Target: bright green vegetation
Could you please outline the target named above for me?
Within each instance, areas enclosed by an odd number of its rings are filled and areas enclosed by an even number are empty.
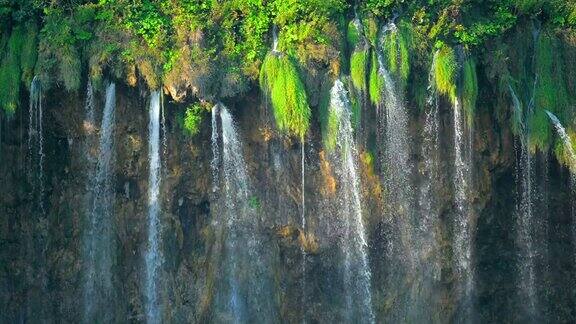
[[[362,36],[355,23],[353,19],[352,21],[349,22],[347,30],[347,35],[346,33],[348,45],[350,49],[355,49],[357,45],[358,45],[360,41]]]
[[[327,125],[326,130],[323,136],[324,142],[324,146],[328,151],[332,151],[336,148],[337,142],[337,135],[339,128],[339,121],[337,116],[330,108],[328,112]]]
[[[203,120],[203,117],[206,111],[206,109],[199,104],[194,104],[186,109],[184,114],[183,121],[183,126],[185,133],[190,136],[196,136],[200,131],[200,127]]]
[[[534,110],[529,121],[530,137],[531,150],[537,149],[546,151],[552,144],[552,125],[544,110],[549,110],[564,122],[567,116],[567,109],[569,106],[569,101],[564,79],[563,71],[561,66],[560,51],[555,37],[547,34],[542,34],[539,38],[536,48],[535,65],[535,74],[537,78],[534,96],[535,103]]]
[[[267,55],[262,65],[260,76],[260,86],[271,102],[277,126],[280,131],[297,136],[303,140],[309,127],[311,114],[311,110],[309,106],[305,87],[300,78],[295,62],[287,55],[279,55],[272,53]]]
[[[350,74],[352,82],[355,88],[360,92],[365,93],[367,89],[367,83],[366,79],[368,66],[369,51],[365,49],[361,49],[361,50],[353,52],[350,61]]]
[[[370,68],[369,83],[369,94],[370,100],[374,106],[381,104],[383,88],[384,90],[384,79],[379,72],[379,67],[377,55],[374,50],[372,51]]]
[[[453,104],[457,101],[457,88],[456,84],[458,71],[458,66],[454,49],[448,46],[444,45],[436,51],[433,60],[433,78],[437,91],[441,94],[448,96]]]
[[[382,45],[382,51],[389,70],[393,74],[399,77],[402,83],[405,85],[408,79],[410,68],[410,56],[409,52],[411,39],[410,32],[411,34],[410,25],[403,22],[399,24],[399,26],[386,33],[383,38]]]
[[[358,1],[357,13],[362,25],[361,30],[350,21],[355,15],[352,1],[338,0],[180,0],[88,0],[70,1],[6,0],[0,7],[0,108],[13,113],[25,95],[21,90],[28,87],[34,75],[38,75],[47,91],[52,87],[77,92],[89,78],[97,88],[105,78],[123,81],[129,85],[168,90],[175,101],[197,102],[199,98],[210,101],[241,96],[252,89],[260,77],[260,87],[270,101],[279,131],[303,138],[309,128],[312,110],[308,102],[317,103],[315,94],[330,80],[349,74],[354,123],[358,126],[362,105],[381,103],[384,82],[378,71],[376,49],[381,47],[385,66],[408,90],[410,103],[423,107],[427,94],[428,72],[432,63],[432,80],[437,90],[454,102],[460,97],[469,123],[473,121],[478,93],[478,71],[496,71],[483,80],[500,80],[496,95],[509,99],[507,83],[516,89],[524,108],[530,100],[534,74],[538,74],[535,96],[535,112],[529,123],[533,149],[548,149],[555,145],[549,122],[541,110],[547,109],[555,113],[569,129],[574,129],[572,106],[576,89],[571,71],[575,56],[570,61],[562,49],[575,46],[568,36],[576,25],[576,3],[563,0],[488,0],[484,1],[378,0]],[[182,114],[187,134],[197,133],[201,123],[201,110],[189,108]],[[530,25],[527,21],[538,21],[543,33],[538,44],[536,60],[532,60],[531,31],[520,27]],[[383,43],[379,38],[382,25],[392,18],[394,12],[399,13],[396,30],[383,35]],[[269,55],[273,25],[278,27],[280,55]],[[318,111],[324,135],[328,136],[333,123],[319,104]],[[458,63],[454,50],[460,46],[468,59]],[[509,118],[509,102],[498,116]],[[510,35],[518,34],[511,45]]]
[[[478,98],[478,84],[475,60],[470,56],[466,58],[463,64],[462,71],[462,87],[461,91],[463,108],[467,119],[468,125],[472,125],[474,116],[475,114],[477,98]]]
[[[20,96],[21,64],[22,47],[24,39],[24,32],[21,27],[15,27],[12,31],[8,40],[6,52],[1,62],[0,69],[0,105],[10,114],[14,113],[18,105]]]

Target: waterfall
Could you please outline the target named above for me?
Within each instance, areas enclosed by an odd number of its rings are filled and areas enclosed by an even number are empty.
[[[569,159],[570,164],[569,168],[570,172],[570,193],[573,198],[576,194],[576,154],[572,144],[572,140],[558,118],[551,111],[545,110],[546,113],[550,119],[558,135],[563,143]],[[571,204],[572,212],[571,210],[572,218],[572,227],[573,236],[576,242],[576,205],[574,202]]]
[[[148,244],[145,257],[146,275],[145,289],[146,307],[146,319],[147,323],[158,323],[162,322],[162,304],[161,300],[162,292],[162,285],[160,281],[160,273],[162,269],[163,261],[163,254],[161,248],[162,230],[160,218],[161,207],[160,202],[161,169],[160,150],[160,123],[161,113],[160,92],[156,91],[151,94],[150,101],[149,118],[149,173],[148,196]]]
[[[213,187],[213,192],[216,192],[218,189],[218,184],[219,180],[218,175],[218,168],[220,161],[219,133],[218,132],[218,123],[217,119],[219,115],[219,105],[215,105],[211,111],[211,124],[212,128],[211,141],[212,153],[213,155],[211,163]]]
[[[47,318],[48,313],[48,304],[45,300],[48,287],[47,255],[48,243],[48,219],[45,207],[45,186],[44,161],[45,157],[44,146],[44,118],[43,91],[41,82],[38,76],[35,76],[30,87],[29,110],[28,149],[28,166],[27,174],[31,189],[29,193],[31,201],[34,201],[34,207],[31,211],[32,215],[37,215],[35,225],[39,229],[37,233],[34,233],[33,239],[27,246],[29,257],[34,260],[37,265],[33,267],[35,284],[39,292],[27,297],[28,301],[28,307],[31,305],[40,305],[40,309],[32,311],[28,308],[28,313],[35,314],[41,314],[42,318]]]
[[[272,51],[273,53],[277,53],[279,52],[278,49],[278,27],[275,25],[274,24],[273,31],[273,42]]]
[[[217,213],[216,222],[223,240],[218,273],[219,279],[217,285],[215,312],[217,316],[217,322],[247,323],[252,322],[274,322],[278,315],[273,286],[274,279],[266,262],[268,251],[267,247],[262,243],[261,224],[260,216],[255,209],[250,206],[249,202],[252,194],[251,185],[247,172],[247,166],[243,156],[243,146],[235,123],[231,114],[224,105],[220,104],[213,111],[220,114],[222,138],[222,146],[221,165],[213,164],[214,170],[217,174],[221,173],[222,184],[220,197],[224,200],[221,212]],[[218,146],[213,146],[213,150],[218,150]],[[212,130],[217,132],[217,127]],[[213,139],[218,137],[213,134]],[[216,140],[213,144],[218,145]]]
[[[399,260],[408,271],[412,271],[415,265],[415,259],[413,241],[414,230],[413,225],[413,203],[414,191],[410,179],[413,166],[410,162],[410,153],[411,141],[408,128],[409,118],[403,99],[402,90],[397,86],[396,81],[388,71],[384,62],[384,58],[381,50],[378,50],[379,72],[385,83],[384,92],[385,123],[384,130],[384,144],[385,148],[384,161],[387,170],[385,177],[390,200],[398,214],[394,218],[398,223],[399,239],[403,252],[397,251],[400,253]],[[391,23],[384,28],[384,33],[396,31],[396,26]]]
[[[411,157],[412,140],[409,129],[409,115],[404,100],[403,90],[398,81],[397,76],[391,74],[388,69],[382,48],[386,46],[384,37],[389,33],[394,33],[398,32],[396,25],[392,22],[383,28],[380,37],[381,41],[377,50],[379,73],[384,82],[383,105],[377,112],[379,124],[383,126],[379,129],[379,141],[385,150],[381,160],[385,170],[384,175],[388,203],[387,220],[390,224],[389,228],[387,259],[393,264],[388,272],[388,288],[386,294],[392,298],[398,298],[400,307],[395,307],[390,310],[390,320],[399,322],[406,321],[411,321],[416,314],[411,314],[414,308],[426,299],[424,296],[418,296],[419,282],[421,275],[417,273],[419,266],[419,244],[423,239],[420,235],[428,233],[419,233],[417,225],[421,217],[416,213],[417,195],[412,182],[412,172],[416,169]],[[429,273],[429,269],[423,269],[424,273]],[[417,280],[409,280],[415,276]]]
[[[34,188],[37,193],[37,202],[38,208],[42,216],[45,216],[44,195],[44,157],[45,159],[44,148],[43,119],[43,111],[42,88],[41,82],[38,76],[35,76],[31,84],[30,91],[29,116],[28,143],[28,152],[30,164],[29,171],[29,176],[34,184]]]
[[[571,163],[570,169],[575,171],[576,167],[576,154],[572,145],[571,139],[565,129],[562,125],[559,120],[554,114],[547,110],[544,110],[550,119],[555,129],[563,143],[566,150]]]
[[[457,288],[460,299],[460,306],[463,310],[459,315],[464,317],[465,321],[472,321],[473,311],[473,294],[475,282],[474,273],[474,268],[472,256],[473,232],[473,212],[470,203],[470,199],[469,195],[471,191],[472,179],[472,129],[466,124],[466,119],[462,112],[462,106],[458,98],[453,105],[454,149],[454,171],[453,184],[455,192],[455,202],[456,212],[454,216],[454,223],[453,232],[454,234],[453,251],[455,262],[455,270],[458,281],[458,286]]]
[[[113,320],[110,309],[114,306],[113,276],[114,256],[116,248],[115,237],[113,229],[115,196],[114,191],[114,176],[115,156],[114,152],[115,114],[115,83],[110,83],[107,87],[105,105],[100,130],[98,159],[95,168],[92,170],[88,184],[89,188],[87,209],[86,213],[87,221],[87,229],[83,234],[84,289],[84,322],[107,321]],[[91,109],[91,87],[87,99],[88,114]]]
[[[521,137],[519,143],[515,144],[520,146],[519,150],[516,169],[516,179],[518,191],[518,198],[516,208],[516,239],[519,249],[519,257],[518,268],[519,272],[518,287],[520,300],[525,306],[528,316],[533,317],[537,314],[536,276],[535,267],[535,263],[536,249],[534,243],[534,203],[533,190],[534,166],[532,153],[530,151],[530,132],[527,126],[527,121],[531,112],[528,108],[525,112],[519,99],[511,86],[509,86],[511,93],[513,106],[514,118]]]
[[[435,295],[434,291],[441,278],[440,239],[437,234],[440,224],[439,208],[437,204],[436,193],[440,188],[439,178],[440,166],[440,132],[439,99],[438,94],[431,81],[430,85],[424,120],[424,127],[422,137],[422,155],[423,161],[419,169],[421,179],[423,179],[418,191],[418,208],[420,215],[416,221],[416,231],[418,239],[417,248],[421,284],[413,285],[409,314],[411,320],[415,322],[432,322],[435,308],[440,304]]]
[[[331,90],[330,97],[330,110],[338,119],[337,146],[331,157],[334,162],[334,169],[339,181],[337,209],[345,231],[342,236],[342,247],[344,255],[345,314],[346,322],[375,323],[375,318],[372,308],[371,273],[368,262],[367,252],[368,246],[364,227],[361,200],[360,181],[357,158],[358,154],[353,135],[353,129],[351,123],[351,105],[346,89],[341,81],[337,80]]]

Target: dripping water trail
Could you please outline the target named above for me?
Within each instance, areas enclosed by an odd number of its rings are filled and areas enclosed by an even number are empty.
[[[306,321],[306,316],[305,305],[307,305],[307,301],[306,298],[307,294],[306,289],[306,263],[307,261],[306,246],[308,242],[308,238],[306,230],[306,217],[305,194],[305,141],[304,136],[301,141],[301,203],[302,207],[301,220],[301,225],[303,237],[303,245],[301,246],[302,262],[302,288],[303,322],[304,324]]]

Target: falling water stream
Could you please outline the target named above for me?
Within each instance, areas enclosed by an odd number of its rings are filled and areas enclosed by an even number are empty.
[[[412,286],[411,301],[409,308],[409,319],[415,322],[433,322],[435,310],[438,306],[439,302],[435,296],[434,290],[441,279],[440,239],[437,234],[440,226],[440,214],[436,196],[440,186],[439,168],[440,160],[440,134],[439,99],[437,91],[432,87],[434,83],[430,82],[429,97],[427,101],[422,138],[422,156],[423,160],[419,169],[422,181],[419,187],[418,198],[418,208],[420,215],[415,221],[418,240],[417,247],[420,282]]]
[[[453,184],[455,192],[455,201],[456,213],[454,216],[454,237],[453,250],[455,261],[455,270],[458,280],[458,285],[457,290],[460,300],[460,308],[462,311],[457,314],[467,321],[471,321],[473,316],[473,294],[475,281],[472,254],[473,235],[472,220],[473,216],[469,198],[472,181],[472,149],[471,144],[472,132],[471,128],[466,122],[466,117],[463,115],[462,106],[458,97],[453,105],[454,149],[454,171]]]
[[[161,272],[164,259],[161,247],[162,231],[160,217],[161,208],[160,203],[161,170],[160,149],[161,138],[160,134],[161,122],[161,100],[159,91],[156,91],[151,94],[150,101],[149,118],[149,167],[148,202],[148,244],[145,257],[146,273],[145,292],[146,304],[146,317],[147,323],[158,323],[162,322],[162,293]]]
[[[46,214],[45,197],[45,185],[44,162],[45,158],[44,145],[44,112],[42,86],[39,76],[35,76],[30,87],[28,138],[28,166],[27,170],[28,180],[31,185],[30,198],[34,203],[35,208],[32,212],[37,216],[35,240],[30,240],[27,244],[28,253],[32,259],[36,260],[38,265],[31,275],[35,278],[31,280],[37,284],[40,292],[44,295],[47,291],[48,285],[47,253],[48,243],[48,219]],[[43,316],[47,316],[47,303],[42,296],[33,295],[28,297],[29,301],[28,305],[32,304],[41,305],[41,309],[37,311]],[[28,313],[34,314],[35,312],[29,309]]]
[[[332,156],[335,172],[340,181],[338,192],[338,204],[339,216],[344,225],[345,232],[341,243],[344,255],[345,314],[346,322],[351,323],[375,323],[375,318],[372,308],[371,275],[367,254],[367,241],[364,227],[361,201],[359,172],[358,167],[358,154],[354,140],[351,122],[351,105],[346,89],[341,81],[337,80],[331,90],[330,97],[330,110],[338,119],[337,147]]]
[[[247,166],[243,156],[243,145],[238,134],[236,125],[231,114],[224,105],[220,104],[213,111],[220,116],[222,145],[221,166],[217,162],[212,165],[222,182],[220,199],[223,199],[223,208],[217,218],[217,225],[220,229],[223,241],[220,256],[219,276],[216,300],[215,310],[218,321],[223,322],[243,323],[258,322],[273,322],[278,312],[274,295],[273,277],[269,269],[269,253],[262,241],[260,213],[250,204],[252,192],[252,186],[247,175]],[[216,153],[220,146],[216,146],[212,148]],[[218,128],[214,127],[212,132],[218,132]],[[212,138],[216,139],[220,137],[213,134]],[[213,144],[218,145],[216,140]]]
[[[516,240],[519,248],[519,257],[518,268],[519,272],[518,285],[521,300],[525,303],[525,307],[528,315],[532,317],[536,316],[537,304],[536,286],[535,259],[536,250],[534,244],[534,237],[533,233],[534,225],[534,203],[533,190],[534,166],[532,153],[530,151],[530,132],[527,127],[528,123],[527,121],[531,112],[531,106],[524,112],[521,102],[510,85],[509,87],[511,92],[515,122],[519,125],[520,139],[517,144],[519,146],[519,156],[517,160],[516,173],[518,192],[518,199],[516,208],[517,220]]]
[[[114,264],[115,243],[113,227],[115,197],[113,188],[114,182],[115,153],[114,148],[116,88],[114,82],[107,85],[105,103],[100,130],[99,149],[98,157],[95,167],[91,172],[89,182],[88,201],[86,213],[87,221],[87,229],[83,236],[83,256],[85,277],[83,290],[84,306],[84,321],[88,323],[112,320],[110,308],[113,304],[114,293],[113,288],[113,276],[112,271]],[[87,105],[87,116],[89,119],[93,108],[91,88],[88,88]]]
[[[42,216],[45,216],[44,195],[44,160],[45,156],[44,151],[43,111],[42,88],[41,82],[38,76],[35,76],[30,87],[29,123],[28,136],[28,152],[30,163],[29,172],[29,176],[34,184],[34,188],[37,193],[37,204]]]

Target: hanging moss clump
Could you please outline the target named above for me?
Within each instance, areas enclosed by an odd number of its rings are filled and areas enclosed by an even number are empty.
[[[561,61],[558,55],[557,41],[555,37],[544,33],[539,38],[536,48],[535,64],[536,84],[534,96],[535,103],[534,110],[529,121],[530,133],[530,143],[532,151],[540,150],[546,151],[551,147],[552,141],[552,127],[545,110],[549,111],[556,115],[562,121],[566,119],[566,109],[569,105],[569,101],[561,67]]]
[[[377,55],[373,50],[371,57],[370,71],[369,78],[369,94],[370,100],[372,104],[377,105],[381,102],[382,94],[384,86],[384,79],[379,72],[379,67]]]
[[[404,86],[407,82],[410,70],[410,57],[409,53],[411,34],[411,29],[409,24],[401,23],[398,27],[394,27],[389,31],[385,33],[383,38],[382,49],[385,61],[388,66],[389,71],[400,79]]]
[[[444,45],[436,51],[433,60],[433,77],[436,88],[440,94],[448,96],[452,103],[455,104],[457,100],[457,91],[456,82],[458,66],[454,50],[450,47]]]
[[[6,51],[0,65],[0,105],[7,113],[12,114],[18,106],[20,94],[21,66],[22,47],[24,36],[24,30],[19,26],[15,26],[12,30],[7,46]]]
[[[367,89],[366,78],[368,65],[368,61],[369,51],[366,49],[360,49],[362,50],[354,51],[352,54],[350,62],[350,75],[354,86],[356,90],[360,92],[365,93]]]
[[[303,139],[309,127],[310,121],[311,113],[304,84],[301,80],[294,61],[288,55],[278,55],[270,52],[265,58],[260,71],[260,86],[263,91],[269,98],[271,102],[277,127],[282,132],[291,134]]]
[[[346,37],[347,37],[347,41],[349,48],[353,49],[357,46],[361,39],[362,35],[361,35],[355,20],[351,20],[348,25]]]
[[[462,87],[461,91],[462,97],[462,103],[465,114],[467,119],[468,125],[472,125],[475,112],[476,108],[476,104],[478,95],[478,83],[476,69],[476,65],[475,60],[471,57],[467,57],[463,64],[462,71]]]
[[[38,28],[35,22],[30,22],[25,25],[25,34],[22,47],[21,56],[21,80],[26,87],[30,87],[30,85],[34,76],[34,71],[36,63],[38,51]]]
[[[325,147],[327,151],[331,152],[336,148],[337,142],[337,136],[339,128],[339,122],[338,117],[333,110],[329,107],[327,123],[326,131],[323,137],[324,148]]]

